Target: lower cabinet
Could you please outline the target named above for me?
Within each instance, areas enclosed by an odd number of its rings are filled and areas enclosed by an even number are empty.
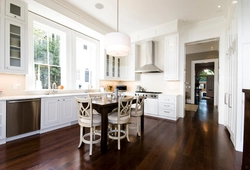
[[[41,128],[40,133],[41,133],[56,129],[66,126],[71,125],[71,123],[77,120],[77,111],[75,98],[72,96],[68,97],[58,97],[42,98],[41,101]]]
[[[6,101],[0,101],[0,144],[6,143]]]
[[[156,99],[145,99],[144,102],[144,114],[147,115],[157,115],[158,113],[158,100]]]
[[[177,120],[179,118],[177,104],[178,106],[178,97],[179,99],[178,95],[165,95],[161,94],[158,99],[159,101],[159,110],[158,114],[160,118],[161,117],[173,120]]]

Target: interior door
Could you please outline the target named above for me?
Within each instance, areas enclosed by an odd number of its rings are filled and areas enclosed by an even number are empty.
[[[213,75],[209,75],[208,77],[207,75],[207,81],[206,79],[207,88],[206,86],[207,92],[207,97],[214,97],[214,76]]]

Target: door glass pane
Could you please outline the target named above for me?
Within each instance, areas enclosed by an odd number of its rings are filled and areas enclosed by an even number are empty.
[[[21,7],[18,6],[14,4],[10,3],[10,13],[15,14],[13,15],[21,16]]]
[[[106,55],[106,76],[109,76],[109,55]]]
[[[18,26],[10,24],[10,66],[21,67],[21,38],[20,36],[21,28]]]
[[[115,77],[115,57],[112,57],[112,77]]]

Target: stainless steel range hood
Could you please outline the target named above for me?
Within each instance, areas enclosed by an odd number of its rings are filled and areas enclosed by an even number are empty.
[[[145,51],[146,49],[145,53],[146,65],[143,66],[134,72],[138,73],[158,73],[162,72],[162,70],[158,68],[158,67],[154,65],[155,59],[155,46],[153,41],[147,41],[145,45]]]

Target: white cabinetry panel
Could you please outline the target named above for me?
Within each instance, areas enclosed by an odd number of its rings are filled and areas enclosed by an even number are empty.
[[[0,144],[6,143],[6,101],[0,101]]]
[[[165,37],[165,51],[164,76],[165,80],[179,80],[179,44],[179,35],[177,34],[175,35],[173,35]]]
[[[1,34],[1,38],[0,42],[1,46],[4,50],[1,50],[0,68],[0,72],[24,74],[28,73],[27,72],[27,61],[28,63],[27,56],[27,14],[28,10],[27,9],[27,4],[22,1],[16,0],[6,0],[5,7],[6,8],[0,8],[5,10],[3,11],[5,12],[1,13],[6,15],[1,15],[1,24],[0,22],[1,28],[1,32],[4,32],[4,34]]]
[[[179,117],[177,106],[178,104],[178,97],[179,99],[178,95],[166,95],[160,94],[159,97],[159,116],[169,119],[173,120],[177,120]]]
[[[147,115],[158,115],[158,99],[145,99],[144,102],[144,114]]]
[[[5,14],[10,17],[16,19],[23,21],[25,21],[25,16],[27,13],[26,11],[27,9],[25,4],[19,0],[6,0],[6,9]]]
[[[71,125],[71,123],[77,120],[76,103],[75,99],[72,95],[72,97],[58,97],[46,98],[42,98],[41,103],[41,129],[40,131],[41,133],[60,128],[62,127]]]

